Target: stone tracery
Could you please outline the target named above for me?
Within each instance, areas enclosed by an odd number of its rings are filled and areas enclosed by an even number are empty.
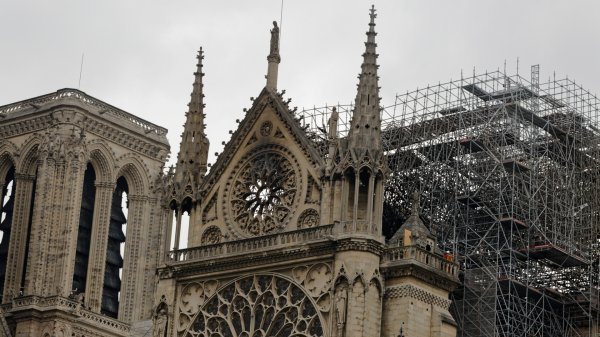
[[[191,337],[262,337],[271,336],[276,337],[291,336],[304,337],[324,335],[323,328],[318,312],[310,298],[300,287],[286,279],[275,275],[256,275],[241,278],[225,286],[205,302],[188,329],[180,336]]]
[[[245,234],[254,235],[267,234],[283,228],[289,219],[295,202],[298,187],[297,174],[291,162],[280,153],[263,151],[257,154],[247,160],[234,179],[230,199],[230,209],[234,221]]]

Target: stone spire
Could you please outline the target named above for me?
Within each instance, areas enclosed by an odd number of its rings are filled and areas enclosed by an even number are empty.
[[[352,148],[359,148],[381,150],[381,132],[380,103],[377,69],[378,70],[375,37],[377,34],[375,31],[375,20],[376,16],[374,6],[371,7],[370,14],[370,18],[369,29],[367,33],[367,40],[365,44],[366,49],[363,55],[363,60],[359,77],[359,81],[349,136],[349,146]]]
[[[279,52],[279,33],[280,31],[277,25],[276,21],[273,21],[273,29],[271,30],[270,51],[269,55],[267,56],[268,64],[268,71],[266,77],[267,80],[266,87],[275,90],[277,89],[278,65],[280,63],[281,59]]]
[[[205,134],[204,113],[204,103],[203,84],[202,79],[204,75],[202,71],[203,66],[202,61],[204,58],[202,48],[199,49],[197,57],[198,61],[190,101],[186,115],[186,120],[183,131],[176,166],[175,177],[175,181],[179,183],[186,183],[190,175],[193,183],[199,183],[206,172],[209,142]]]

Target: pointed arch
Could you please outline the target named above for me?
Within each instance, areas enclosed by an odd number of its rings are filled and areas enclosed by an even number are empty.
[[[350,284],[353,286],[357,283],[360,283],[364,289],[365,288],[366,288],[368,284],[363,274],[361,273],[356,273],[355,277],[352,280]]]
[[[265,331],[274,336],[326,336],[323,314],[315,301],[306,291],[303,287],[287,276],[275,273],[257,273],[244,275],[226,283],[215,292],[205,297],[203,303],[191,310],[179,311],[179,322],[190,322],[182,325],[176,329],[184,335],[227,336],[250,336],[250,322],[255,323],[253,331]],[[233,301],[232,310],[218,310],[222,305],[229,305]],[[245,308],[257,308],[253,313]],[[253,296],[248,294],[258,294]]]
[[[111,182],[114,175],[115,160],[113,151],[106,146],[103,142],[94,142],[89,144],[88,149],[90,154],[89,157],[90,162],[95,170],[97,181],[106,182]]]
[[[148,191],[148,182],[147,175],[143,174],[145,171],[143,164],[135,158],[130,157],[120,168],[116,176],[116,180],[122,176],[128,182],[129,192],[133,195],[146,195]]]
[[[3,179],[11,168],[15,168],[16,166],[13,153],[7,151],[3,152],[3,149],[0,145],[0,179]]]
[[[26,142],[21,146],[20,154],[21,154],[19,162],[17,164],[17,172],[31,175],[35,175],[37,168],[39,157],[39,146],[42,141],[39,136],[34,134],[28,138]]]

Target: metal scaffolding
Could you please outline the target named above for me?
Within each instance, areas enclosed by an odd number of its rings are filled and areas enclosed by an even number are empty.
[[[540,84],[538,66],[533,66],[529,80],[521,76],[495,71],[420,89],[396,96],[394,104],[383,109],[382,116],[384,145],[391,173],[386,183],[384,224],[388,238],[403,221],[409,209],[410,193],[420,190],[422,214],[432,231],[437,235],[442,249],[451,252],[460,261],[462,286],[453,293],[453,313],[459,324],[459,336],[596,336],[600,317],[599,289],[600,211],[600,104],[598,98],[569,79],[552,79]],[[305,109],[302,113],[308,132],[322,132],[333,107]],[[336,105],[340,115],[339,133],[342,138],[346,134],[352,110],[352,105]]]

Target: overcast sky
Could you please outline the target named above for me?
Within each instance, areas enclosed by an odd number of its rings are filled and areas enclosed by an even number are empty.
[[[169,129],[172,158],[176,156],[195,69],[195,55],[200,45],[205,49],[204,70],[208,135],[211,142],[211,155],[222,150],[221,142],[230,139],[227,131],[235,127],[235,119],[243,117],[242,109],[250,106],[249,97],[258,95],[265,83],[271,22],[280,19],[281,0],[231,1],[178,0],[174,1],[122,0],[87,1],[73,0],[33,1],[0,0],[0,105],[52,92],[65,87],[78,88],[81,54],[85,54],[80,89],[88,94]],[[528,77],[530,65],[540,64],[542,81],[556,72],[558,78],[568,76],[595,94],[600,94],[600,77],[598,63],[600,59],[600,1],[512,1],[388,0],[366,1],[284,0],[283,13],[279,88],[286,90],[292,106],[304,107],[350,102],[354,97],[368,22],[368,10],[373,2],[379,12],[376,23],[383,105],[393,102],[395,93],[459,78],[462,69],[466,72],[502,69],[505,59],[510,73],[515,73],[519,57],[519,72]]]

